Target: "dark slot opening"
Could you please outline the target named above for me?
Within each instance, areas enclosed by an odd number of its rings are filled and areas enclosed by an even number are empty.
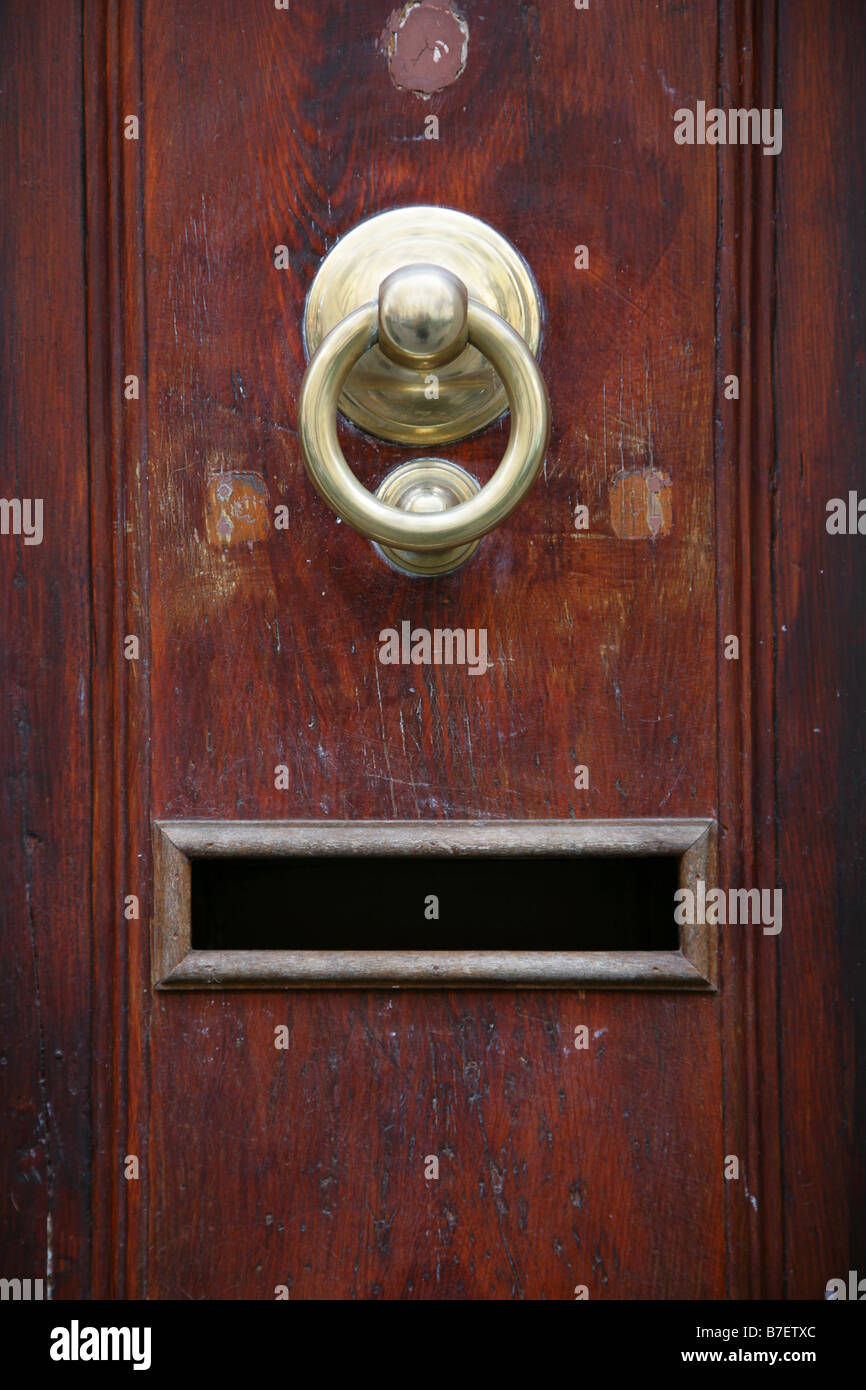
[[[680,941],[673,915],[679,863],[675,856],[570,856],[513,858],[409,856],[244,858],[204,858],[191,860],[191,921],[193,949],[374,950],[521,950],[566,952],[584,950],[677,950]],[[438,899],[438,921],[424,915],[431,895]]]

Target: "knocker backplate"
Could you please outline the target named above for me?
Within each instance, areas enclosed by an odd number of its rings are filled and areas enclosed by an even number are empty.
[[[541,333],[541,302],[533,276],[516,247],[484,222],[458,211],[429,205],[392,210],[365,220],[340,239],[322,263],[309,292],[305,317],[305,346],[310,357],[336,323],[362,304],[377,299],[381,281],[397,268],[419,262],[443,266],[460,277],[473,297],[508,321],[537,356]],[[443,444],[480,432],[508,409],[506,393],[496,372],[471,343],[457,359],[433,373],[404,368],[388,360],[376,346],[367,351],[353,370],[339,401],[340,412],[362,429],[382,439],[405,444]]]

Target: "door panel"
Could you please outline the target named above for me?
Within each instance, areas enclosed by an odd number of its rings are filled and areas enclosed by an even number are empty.
[[[647,7],[633,7],[628,27],[600,8],[586,23],[568,7],[499,5],[470,14],[467,70],[428,104],[394,86],[376,42],[386,12],[375,3],[319,5],[289,16],[261,8],[238,21],[233,6],[148,5],[140,35],[147,136],[142,145],[148,354],[149,643],[152,702],[151,810],[154,818],[427,820],[713,816],[716,806],[712,399],[716,168],[658,137],[670,119],[667,85],[698,94],[714,82],[715,30],[692,8],[659,24]],[[151,1295],[264,1297],[285,1283],[294,1297],[566,1297],[581,1283],[596,1297],[718,1296],[725,1288],[719,1000],[432,991],[308,996],[190,995],[155,999],[152,1032]],[[427,582],[396,575],[318,499],[306,480],[297,442],[296,401],[305,364],[300,331],[306,293],[326,250],[365,216],[413,202],[455,207],[491,222],[528,258],[547,310],[541,364],[552,397],[553,435],[544,474],[527,501],[460,572]],[[415,627],[486,628],[491,668],[478,680],[459,667],[393,667],[378,663],[379,632],[409,619]],[[211,473],[260,477],[269,507],[289,505],[289,529],[216,545],[207,521]],[[347,457],[369,486],[411,453],[343,427]],[[507,421],[445,452],[485,480],[505,448]],[[667,534],[654,536],[648,521],[651,472],[671,482]],[[680,1254],[696,1231],[705,1255],[698,1270]],[[439,1182],[424,1181],[424,1156],[440,1155]],[[274,1050],[274,1027],[290,1026],[291,1050]],[[428,112],[439,117],[439,141],[422,138]],[[580,902],[550,901],[545,912],[579,913]],[[590,247],[589,271],[575,269],[575,245]],[[591,1028],[590,1050],[574,1050],[577,1026]],[[288,246],[290,270],[275,270],[274,247]],[[589,767],[589,790],[575,790],[575,765]],[[589,507],[589,530],[575,529],[576,505]],[[288,767],[288,790],[274,789],[276,765]],[[345,912],[352,912],[351,875],[341,883]],[[217,1235],[231,1223],[231,1253]]]

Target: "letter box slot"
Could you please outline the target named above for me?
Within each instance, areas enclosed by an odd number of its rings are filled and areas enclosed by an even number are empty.
[[[713,821],[426,822],[158,822],[155,827],[155,889],[154,979],[161,988],[253,988],[342,985],[595,985],[601,987],[714,988],[716,940],[711,926],[678,926],[674,914],[676,889],[714,881],[715,826]]]

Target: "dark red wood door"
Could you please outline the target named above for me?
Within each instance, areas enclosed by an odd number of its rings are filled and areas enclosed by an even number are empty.
[[[627,42],[615,38],[615,16],[503,5],[469,14],[465,71],[427,101],[397,87],[377,40],[388,10],[371,2],[252,14],[239,29],[223,8],[148,6],[141,31],[143,274],[147,343],[147,535],[137,529],[148,574],[150,809],[153,818],[439,820],[713,816],[717,810],[712,407],[717,174],[714,159],[685,158],[669,135],[670,99],[655,69],[676,52],[676,87],[698,93],[714,83],[715,41],[696,9],[665,34],[645,6],[633,11]],[[721,1009],[719,997],[438,990],[262,995],[199,992],[151,1000],[148,1238],[151,1295],[270,1297],[283,1284],[294,1297],[572,1297],[578,1284],[595,1296],[720,1296],[725,1279]],[[423,582],[394,574],[320,502],[307,481],[298,449],[296,406],[305,360],[300,330],[308,286],[332,242],[372,213],[417,202],[456,208],[493,223],[528,259],[548,316],[541,362],[551,396],[553,434],[544,475],[525,504],[457,574]],[[238,545],[214,543],[207,529],[208,473],[258,474],[269,501],[289,505],[289,528]],[[407,621],[415,628],[487,630],[490,671],[380,664],[379,632]],[[412,453],[346,431],[345,451],[368,484]],[[487,477],[507,440],[507,423],[444,452]],[[617,536],[617,486],[644,488],[638,539]],[[670,479],[672,521],[662,537],[649,528],[651,471]],[[705,1252],[699,1268],[676,1254],[697,1229]],[[275,1050],[274,1027],[288,1025],[290,1049]],[[590,1049],[574,1050],[577,1026],[590,1029]],[[574,915],[581,904],[559,901],[543,910]],[[575,789],[575,766],[589,768],[589,789]],[[427,114],[438,117],[438,141],[424,138]],[[575,529],[577,505],[589,507],[589,529]],[[576,269],[576,245],[588,246],[589,270]],[[425,1179],[426,1157],[438,1157],[439,1180]],[[289,269],[276,269],[275,246],[287,246]],[[275,788],[275,766],[288,767],[288,788]],[[237,1238],[218,1241],[228,1216]],[[629,90],[612,108],[602,93]]]
[[[825,296],[848,296],[857,225],[834,220],[847,185],[817,159],[806,110],[823,93],[836,129],[852,119],[834,64],[856,71],[849,20],[746,4],[426,4],[393,11],[379,0],[290,7],[123,0],[90,5],[65,37],[75,60],[53,100],[80,124],[83,164],[65,147],[51,154],[81,227],[61,246],[71,412],[52,443],[58,483],[29,615],[42,641],[61,623],[67,657],[89,643],[80,696],[70,674],[43,688],[20,656],[8,672],[32,719],[47,711],[71,747],[69,817],[44,813],[31,985],[39,970],[51,1023],[13,1013],[49,1069],[34,1091],[22,1063],[19,1094],[53,1096],[54,1131],[22,1120],[14,1142],[53,1183],[19,1224],[16,1249],[33,1252],[37,1222],[51,1215],[56,1292],[162,1299],[687,1299],[816,1296],[856,1258],[855,1156],[840,1138],[857,1102],[844,1081],[852,1006],[843,987],[854,900],[851,828],[810,818],[857,790],[846,756],[863,671],[823,626],[825,582],[853,639],[854,541],[829,544],[822,504],[849,485],[833,447],[862,437],[840,409],[799,416],[810,342],[823,331],[810,286],[803,206],[840,241]],[[328,250],[366,217],[416,204],[456,209],[489,223],[527,259],[544,307],[539,364],[551,398],[552,434],[543,472],[523,504],[456,573],[422,580],[397,573],[317,496],[303,468],[298,417],[306,294]],[[614,940],[607,888],[551,892],[537,851],[511,857],[537,876],[513,955],[549,950],[550,976],[424,980],[303,978],[272,962],[238,975],[231,952],[273,949],[285,922],[303,920],[303,946],[327,950],[360,910],[359,861],[378,844],[382,904],[390,903],[393,835],[501,855],[504,833],[532,838],[543,826],[622,856],[623,875],[684,836],[678,882],[785,894],[778,933],[763,918],[661,945],[660,979]],[[195,908],[212,856],[280,863],[279,835],[330,847],[334,873],[315,880],[332,916],[283,877],[258,915],[235,912],[231,940],[204,939]],[[675,138],[700,105],[786,112],[782,149]],[[484,631],[488,666],[382,663],[383,631]],[[70,852],[88,866],[71,935],[69,1014],[59,1021],[65,938],[48,920],[49,887],[70,875],[57,840],[74,823]],[[417,454],[341,422],[348,462],[368,487]],[[509,420],[437,451],[486,481],[507,445]],[[809,1008],[840,1010],[813,1071],[795,1051]],[[806,750],[833,688],[844,692],[832,768]],[[563,930],[599,958],[585,979],[555,980]],[[61,39],[12,14],[12,44],[47,61]],[[418,911],[399,949],[435,952],[449,924]],[[86,1132],[69,1097],[64,1048],[89,1077]],[[35,870],[29,813],[10,820],[22,883]],[[62,1181],[86,1170],[94,1195],[93,1232]],[[25,196],[10,219],[24,245],[35,236],[37,202]],[[11,763],[45,790],[31,751],[9,734]],[[31,443],[39,410],[28,394],[10,412]],[[19,495],[48,490],[33,462],[20,472]],[[846,382],[826,337],[821,380]],[[8,604],[21,617],[20,572],[9,568]],[[49,377],[59,347],[44,338],[40,372]],[[826,893],[840,904],[833,926],[822,916]],[[10,298],[39,314],[16,278]],[[72,450],[87,446],[86,486]],[[18,902],[22,934],[35,899]]]

